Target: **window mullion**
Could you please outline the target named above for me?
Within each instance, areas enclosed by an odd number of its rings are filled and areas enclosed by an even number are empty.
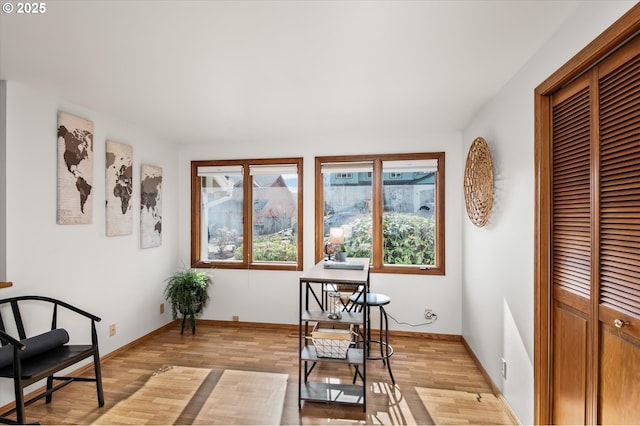
[[[201,193],[202,189],[201,182],[197,174],[197,167],[192,166],[191,175],[191,197],[192,201],[191,214],[191,266],[196,266],[201,260],[201,240],[200,227],[202,211],[201,206]]]
[[[324,219],[324,185],[322,169],[322,161],[316,157],[315,168],[315,214],[314,218],[316,226],[315,227],[315,261],[318,262],[324,257],[324,235],[323,231]]]
[[[436,228],[435,242],[436,246],[435,254],[436,264],[440,274],[445,275],[445,191],[445,169],[444,152],[439,156],[438,167],[436,174]]]
[[[372,187],[372,202],[373,206],[372,229],[372,240],[373,248],[372,253],[373,267],[379,269],[383,268],[383,224],[382,220],[383,216],[383,193],[382,195],[383,184],[382,161],[378,159],[374,161]]]
[[[249,163],[246,163],[243,172],[243,179],[244,185],[243,192],[244,196],[243,209],[243,224],[244,236],[243,240],[244,244],[243,259],[243,266],[249,266],[253,261],[252,257],[253,233],[252,221],[253,211],[252,207],[253,197],[252,189],[253,183],[253,178],[250,173]]]

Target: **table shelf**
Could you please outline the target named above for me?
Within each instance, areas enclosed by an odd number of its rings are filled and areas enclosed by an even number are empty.
[[[311,345],[308,345],[303,348],[300,358],[304,361],[323,362],[328,362],[352,364],[362,365],[364,362],[364,350],[357,348],[349,348],[347,351],[347,355],[345,359],[339,358],[319,357],[315,347]]]
[[[361,405],[366,412],[366,365],[367,341],[360,342],[360,347],[350,347],[347,351],[346,358],[319,357],[315,348],[310,339],[315,325],[322,324],[322,328],[334,326],[341,330],[346,325],[355,325],[360,333],[366,333],[368,326],[368,310],[366,305],[362,312],[340,311],[341,318],[330,320],[327,305],[327,293],[335,290],[335,284],[351,286],[357,291],[368,295],[369,289],[369,259],[354,259],[364,264],[364,268],[360,270],[336,269],[325,269],[323,260],[300,277],[299,301],[299,343],[300,347],[299,360],[299,409],[302,405],[302,401],[315,401],[332,403]],[[351,364],[356,366],[356,373],[362,384],[328,383],[324,382],[322,377],[315,381],[308,380],[309,375],[317,363],[342,364]]]
[[[309,401],[333,403],[357,405],[364,404],[365,396],[365,389],[363,386],[348,384],[341,384],[318,382],[308,382],[302,384],[300,390],[300,399]]]
[[[346,312],[346,311],[341,312],[342,318],[338,319],[329,319],[329,311],[315,310],[306,310],[302,312],[301,317],[302,321],[317,322],[321,322],[325,324],[333,323],[338,324],[363,324],[363,313]]]

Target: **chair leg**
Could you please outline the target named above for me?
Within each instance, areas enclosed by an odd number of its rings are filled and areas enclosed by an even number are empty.
[[[14,379],[15,406],[17,419],[16,419],[18,424],[25,424],[26,422],[25,411],[24,398],[21,380],[19,376]]]
[[[387,368],[392,382],[395,386],[395,380],[391,368],[390,363],[390,359],[391,355],[390,354],[389,337],[388,322],[388,318],[386,312],[382,306],[380,307],[381,315],[381,333],[382,331],[382,324],[383,318],[385,325],[385,355],[383,359],[386,363]],[[381,352],[382,350],[382,343],[381,345]]]
[[[379,326],[380,356],[383,362],[383,366],[386,362],[384,355],[383,348],[388,341],[387,339],[383,340],[383,325],[384,319],[386,316],[385,312],[382,306],[379,307],[380,319]],[[388,338],[388,334],[386,337]]]
[[[100,363],[100,359],[98,349],[96,348],[93,356],[95,377],[96,383],[96,388],[99,408],[104,405],[104,395],[102,383],[101,367]]]
[[[49,391],[52,389],[53,385],[53,376],[48,376],[46,382],[46,390]],[[45,397],[45,401],[47,404],[51,402],[52,400],[52,393],[50,393]]]

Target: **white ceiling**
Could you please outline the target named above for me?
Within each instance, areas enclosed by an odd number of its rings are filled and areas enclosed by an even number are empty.
[[[52,91],[63,99],[108,114],[154,132],[166,140],[182,143],[226,143],[238,141],[283,140],[304,140],[305,135],[407,135],[459,130],[530,58],[582,1],[471,0],[465,1],[113,1],[46,1],[46,13],[37,15],[0,14],[0,79],[21,81]]]

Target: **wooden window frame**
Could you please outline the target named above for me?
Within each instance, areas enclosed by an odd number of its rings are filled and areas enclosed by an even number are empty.
[[[322,165],[326,163],[355,163],[373,161],[372,188],[372,213],[373,233],[372,244],[374,248],[371,266],[371,273],[382,273],[432,275],[445,275],[445,152],[426,152],[422,153],[390,154],[342,156],[324,156],[315,158],[315,261],[320,262],[324,256],[324,189],[322,173]],[[383,213],[383,206],[382,193],[383,189],[382,170],[382,162],[394,160],[415,160],[418,159],[438,159],[438,165],[435,188],[436,210],[434,216],[436,220],[435,239],[435,265],[429,268],[425,268],[415,265],[384,265],[382,249],[375,250],[375,247],[382,247],[383,241],[382,226],[378,226]]]
[[[242,269],[265,270],[292,270],[301,271],[303,266],[303,160],[300,156],[288,158],[254,159],[226,160],[200,160],[191,162],[191,267],[198,268]],[[252,200],[252,179],[250,175],[250,166],[277,165],[281,164],[296,164],[298,171],[297,216],[297,260],[295,264],[290,263],[264,262],[253,262],[250,257],[253,251]],[[242,262],[232,262],[202,261],[200,252],[201,242],[201,180],[198,176],[198,167],[207,166],[243,166],[243,233],[244,249]]]

